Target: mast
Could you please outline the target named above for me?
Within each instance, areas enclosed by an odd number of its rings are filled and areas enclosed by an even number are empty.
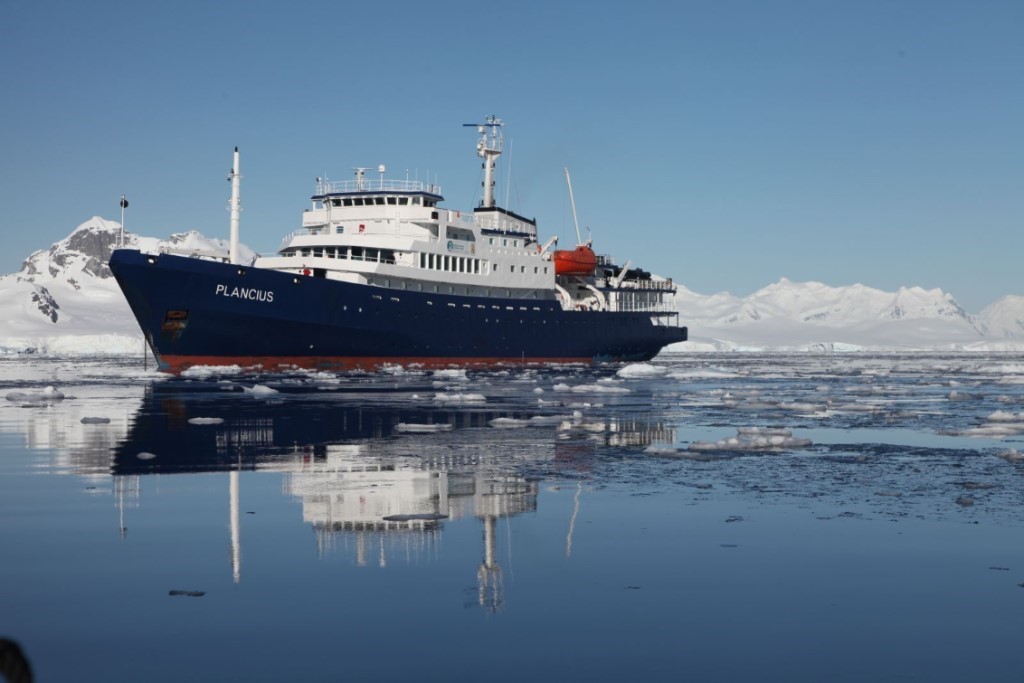
[[[124,228],[125,210],[128,206],[128,203],[126,199],[126,195],[123,193],[120,201],[121,213],[120,240],[119,247],[124,248]]]
[[[484,194],[481,206],[485,208],[495,207],[494,194],[494,170],[497,157],[501,155],[503,140],[501,129],[505,123],[493,115],[488,115],[484,123],[474,124],[463,124],[464,127],[476,127],[478,132],[481,136],[477,144],[477,155],[484,159]]]
[[[235,264],[239,263],[239,225],[240,203],[240,184],[239,163],[239,151],[237,145],[234,149],[233,164],[228,180],[232,183],[232,192],[229,205],[230,213],[230,263]]]

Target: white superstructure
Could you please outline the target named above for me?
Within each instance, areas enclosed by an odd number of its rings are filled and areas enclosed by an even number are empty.
[[[529,301],[557,301],[563,310],[590,311],[643,311],[658,315],[675,313],[673,281],[614,266],[610,257],[598,257],[596,271],[586,275],[558,274],[554,238],[541,245],[535,221],[494,204],[494,165],[501,152],[501,120],[488,116],[484,124],[473,124],[481,135],[476,151],[484,160],[483,201],[471,213],[443,208],[440,186],[413,180],[386,179],[384,165],[377,168],[380,177],[367,177],[368,168],[356,168],[353,180],[332,182],[318,177],[311,208],[303,212],[301,227],[284,238],[276,255],[258,258],[254,266],[389,289],[520,301],[504,303],[528,306]]]

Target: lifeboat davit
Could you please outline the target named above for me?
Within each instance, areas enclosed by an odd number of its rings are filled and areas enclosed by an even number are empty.
[[[588,246],[580,245],[573,250],[556,250],[553,254],[556,275],[591,275],[597,267],[596,253]]]

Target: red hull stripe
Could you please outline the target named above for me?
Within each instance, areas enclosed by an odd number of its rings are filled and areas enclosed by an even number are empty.
[[[340,371],[353,370],[372,370],[387,365],[418,366],[428,368],[461,367],[486,367],[502,365],[532,365],[578,363],[592,364],[592,358],[531,358],[477,357],[453,357],[449,358],[429,357],[410,357],[406,358],[382,357],[266,356],[196,356],[162,355],[159,359],[162,370],[177,374],[196,366],[238,366],[242,368],[261,368],[266,371],[279,371],[293,368]]]

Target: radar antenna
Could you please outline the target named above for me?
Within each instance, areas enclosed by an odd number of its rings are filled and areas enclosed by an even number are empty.
[[[473,123],[463,124],[464,127],[476,127],[481,137],[477,144],[477,155],[484,159],[484,165],[485,177],[483,182],[484,194],[481,206],[486,207],[495,207],[494,196],[494,168],[497,157],[501,155],[503,142],[502,128],[505,122],[493,115],[488,115],[483,123]]]

